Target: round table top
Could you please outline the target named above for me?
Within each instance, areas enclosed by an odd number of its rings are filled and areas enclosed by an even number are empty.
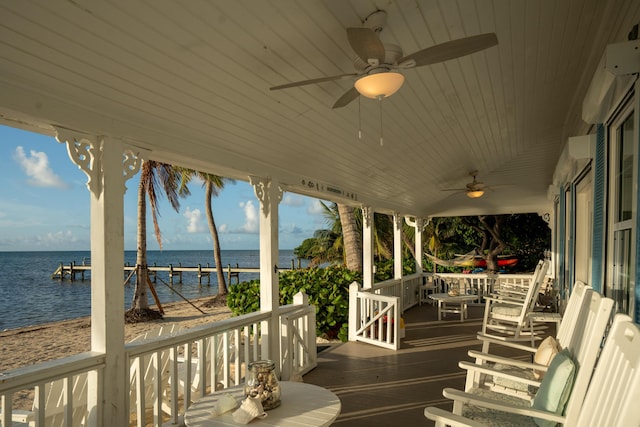
[[[339,398],[329,390],[315,385],[299,382],[280,381],[281,389],[281,405],[274,409],[267,411],[267,417],[255,419],[249,423],[252,426],[308,427],[329,426],[337,418],[341,409],[341,403]],[[217,400],[222,394],[227,393],[234,397],[239,405],[244,396],[243,386],[239,386],[215,392],[201,399],[190,407],[186,412],[184,419],[186,426],[191,427],[220,426],[242,426],[233,420],[232,416],[233,410],[218,416],[212,416],[212,410]]]
[[[452,301],[472,301],[478,299],[478,295],[470,294],[463,294],[452,296],[447,293],[437,293],[428,295],[428,297],[435,300]]]

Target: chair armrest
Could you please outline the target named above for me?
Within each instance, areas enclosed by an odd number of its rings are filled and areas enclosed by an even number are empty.
[[[479,422],[452,413],[436,407],[426,407],[424,410],[424,416],[428,419],[435,421],[436,427],[446,425],[454,427],[483,427],[486,425]]]
[[[487,296],[489,297],[485,297],[485,301],[489,302],[502,303],[516,305],[524,305],[527,301],[523,299],[509,297],[503,296],[495,297],[497,296]]]
[[[508,341],[509,337],[502,337],[494,335],[483,334],[482,332],[477,332],[477,339],[486,343],[498,344],[512,348],[530,352],[534,354],[537,350],[537,347],[528,346],[512,341]],[[526,337],[526,341],[530,341],[530,337]],[[534,337],[534,339],[541,339],[538,337]],[[525,341],[525,339],[522,340]]]
[[[531,408],[511,405],[501,401],[482,397],[450,388],[445,388],[443,391],[443,395],[447,398],[465,404],[479,406],[500,411],[532,417],[541,418],[563,424],[566,420],[564,416]]]
[[[12,416],[12,420],[13,422],[24,423],[26,424],[35,421],[35,414],[33,411],[21,410],[13,410],[11,414]]]
[[[492,295],[516,295],[525,297],[528,292],[529,288],[521,287],[522,288],[511,287],[507,287],[509,288],[504,288],[496,289],[493,293],[492,291]]]
[[[506,365],[520,368],[525,369],[532,369],[543,371],[547,371],[547,366],[538,364],[533,362],[528,362],[506,357],[499,356],[488,353],[484,353],[479,351],[471,350],[468,353],[468,355],[476,360],[477,365],[479,360],[496,363],[500,363]]]
[[[483,365],[478,365],[468,362],[461,361],[463,362],[459,362],[459,367],[470,372],[478,372],[484,374],[491,375],[494,377],[498,377],[525,384],[536,387],[540,387],[540,381],[534,380],[527,378],[522,377],[516,374],[494,369],[490,367]]]

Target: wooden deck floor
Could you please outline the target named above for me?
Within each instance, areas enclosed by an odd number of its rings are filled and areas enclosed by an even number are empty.
[[[458,315],[450,315],[444,320],[438,322],[436,308],[428,304],[421,307],[414,307],[405,313],[406,336],[399,351],[387,350],[367,344],[351,342],[333,345],[318,354],[318,367],[304,376],[304,381],[328,388],[338,395],[342,403],[341,413],[334,425],[342,427],[363,426],[371,427],[408,426],[432,426],[433,422],[426,419],[423,414],[425,406],[438,406],[451,411],[452,405],[441,395],[444,387],[464,388],[465,374],[458,366],[458,360],[469,360],[467,353],[469,349],[481,349],[475,334],[481,329],[483,307],[470,307],[469,319],[461,323]],[[501,354],[510,354],[507,350]]]

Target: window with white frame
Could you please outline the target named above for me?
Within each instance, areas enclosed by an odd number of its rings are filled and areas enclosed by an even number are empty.
[[[615,300],[618,312],[630,313],[633,307],[633,291],[631,286],[633,270],[634,233],[635,201],[636,196],[633,186],[635,177],[637,150],[635,139],[637,128],[634,118],[634,111],[630,102],[627,107],[621,111],[616,120],[611,123],[609,135],[610,141],[610,159],[609,194],[611,195],[609,207],[610,215],[610,232],[608,256],[609,260],[605,290],[605,295]]]

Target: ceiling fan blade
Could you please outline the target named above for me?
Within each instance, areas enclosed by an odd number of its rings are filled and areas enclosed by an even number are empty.
[[[353,87],[346,92],[336,101],[332,107],[332,109],[340,108],[343,107],[347,105],[354,100],[359,96],[359,92],[357,91],[355,87]]]
[[[402,58],[398,62],[399,66],[409,68],[433,64],[453,59],[483,50],[498,44],[496,33],[488,33],[454,40],[433,46],[413,53]]]
[[[369,28],[348,28],[347,31],[348,40],[353,50],[364,62],[368,63],[370,58],[378,60],[378,63],[383,63],[385,58],[385,49],[383,44],[375,33]]]
[[[271,87],[270,90],[277,90],[313,84],[337,80],[348,77],[353,77],[359,75],[356,73],[348,73],[334,76],[318,78],[290,83],[282,85]]]

